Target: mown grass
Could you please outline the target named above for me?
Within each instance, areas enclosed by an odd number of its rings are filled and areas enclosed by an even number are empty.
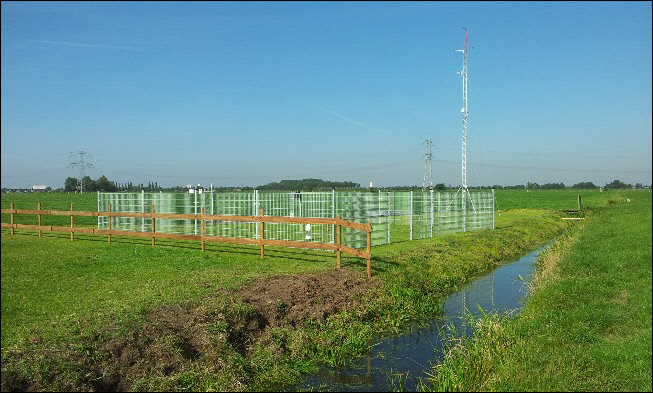
[[[36,210],[39,202],[42,210],[56,210],[69,211],[72,203],[74,210],[95,212],[98,210],[97,199],[97,193],[86,193],[82,194],[50,192],[46,193],[3,193],[1,199],[1,209],[10,209],[13,202],[15,209]],[[44,216],[42,218],[42,225],[47,226],[66,226],[70,225],[70,218],[63,216]],[[93,217],[74,217],[75,226],[93,227],[97,226],[97,218]],[[36,225],[37,223],[37,215],[15,215],[14,219],[14,223]],[[10,223],[10,214],[2,214],[1,219],[3,223]]]
[[[250,279],[264,275],[293,274],[335,267],[335,254],[315,251],[270,248],[264,261],[259,260],[256,247],[209,245],[206,253],[200,254],[198,245],[188,242],[161,242],[153,249],[147,240],[114,237],[114,244],[108,245],[105,237],[81,236],[74,243],[64,234],[50,234],[39,239],[33,232],[19,231],[15,237],[2,230],[2,328],[3,390],[7,380],[27,381],[37,388],[49,390],[86,390],[89,371],[73,360],[80,357],[100,362],[99,341],[130,333],[132,328],[143,324],[143,314],[155,307],[192,301],[201,303],[210,292],[220,287],[229,293]],[[348,358],[365,352],[371,339],[380,335],[399,331],[420,320],[436,315],[440,309],[439,299],[475,276],[502,262],[517,257],[556,235],[571,224],[562,221],[557,214],[542,210],[511,210],[497,214],[497,231],[486,230],[375,247],[372,267],[382,284],[366,298],[319,324],[309,321],[301,326],[268,328],[253,353],[241,354],[225,342],[218,346],[220,350],[203,355],[170,374],[144,374],[133,381],[132,390],[268,390],[296,381],[301,373],[313,370],[319,365],[340,365]],[[365,270],[365,261],[348,257],[343,264],[349,268]],[[242,305],[236,301],[219,307],[236,307],[235,314]],[[60,352],[75,355],[62,357],[52,355]],[[60,209],[53,200],[50,209]],[[35,200],[23,200],[25,204],[35,204]],[[59,204],[69,203],[66,196]]]
[[[577,198],[580,193],[581,197],[581,204],[583,208],[604,206],[607,200],[613,199],[622,192],[621,191],[611,190],[601,192],[599,189],[591,190],[566,189],[560,190],[536,190],[514,189],[500,189],[495,191],[495,209],[499,210],[516,209],[534,209],[557,210],[570,210],[578,208]],[[641,190],[644,193],[649,190]]]
[[[650,192],[626,192],[617,204],[611,204],[595,213],[573,237],[566,237],[544,257],[535,286],[519,318],[511,320],[490,316],[474,321],[474,337],[456,342],[445,355],[444,361],[434,367],[433,378],[421,386],[422,390],[491,391],[651,391],[652,345],[651,196]]]
[[[156,247],[151,247],[148,240],[114,236],[110,246],[104,237],[81,235],[72,243],[66,235],[44,233],[43,238],[38,238],[34,232],[20,231],[13,237],[3,230],[2,240],[2,349],[21,345],[31,336],[64,338],[77,329],[76,324],[69,326],[72,321],[84,320],[85,330],[98,330],[104,320],[117,314],[131,315],[144,308],[163,303],[177,303],[199,296],[217,288],[233,288],[256,276],[298,273],[325,268],[334,268],[335,256],[328,253],[268,248],[265,260],[260,261],[257,248],[208,244],[206,253],[201,253],[197,243],[159,240]],[[344,264],[351,260],[345,257]]]

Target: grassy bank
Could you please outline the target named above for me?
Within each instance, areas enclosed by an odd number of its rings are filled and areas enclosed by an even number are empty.
[[[540,272],[534,288],[519,319],[503,320],[494,316],[475,321],[476,329],[474,337],[453,346],[442,363],[434,368],[434,378],[421,387],[425,390],[536,391],[651,391],[652,298],[651,243],[651,192],[626,192],[619,201],[597,211],[584,223],[582,230],[561,240],[540,262]]]

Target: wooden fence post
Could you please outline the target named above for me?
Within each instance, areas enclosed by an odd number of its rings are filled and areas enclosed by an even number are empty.
[[[579,192],[578,197],[578,210],[581,210],[581,195]]]
[[[11,235],[14,235],[15,233],[15,229],[13,225],[14,225],[14,212],[13,212],[15,207],[13,201],[11,204],[11,218],[10,222],[12,226],[11,229]]]
[[[201,210],[200,221],[200,227],[201,233],[200,231],[201,246],[202,252],[205,252],[204,230],[204,217],[205,209],[203,206]]]
[[[41,212],[40,214],[41,208],[41,203],[37,203],[38,216],[39,236],[40,237],[42,236],[41,225]]]
[[[112,210],[112,206],[110,203],[108,211],[109,215],[108,214],[109,222],[109,230],[108,239],[108,243],[111,244],[111,240],[112,222],[112,218],[111,214]]]
[[[261,243],[260,248],[260,258],[263,259],[264,257],[264,247],[263,243],[264,237],[264,232],[265,224],[262,220],[261,222],[260,229],[260,239]],[[261,217],[264,216],[264,212],[263,209],[260,209],[260,215]]]
[[[70,235],[71,241],[74,241],[74,231],[73,226],[74,228],[73,219],[73,203],[71,203],[71,214],[70,218],[71,226],[71,233]]]
[[[372,271],[371,270],[371,249],[372,237],[371,239],[372,233],[372,224],[368,222],[367,237],[367,251],[368,255],[367,260],[367,264],[368,278],[371,278]]]
[[[152,241],[152,246],[153,248],[156,244],[155,235],[156,230],[155,217],[154,218],[155,210],[155,206],[153,202],[151,206],[152,220],[152,224],[151,228],[152,234],[151,243]]]
[[[336,236],[337,240],[337,247],[338,245],[337,254],[337,268],[340,269],[341,267],[341,248],[340,250],[341,242],[341,225],[338,221],[337,230]],[[341,217],[339,214],[336,218],[340,221]]]

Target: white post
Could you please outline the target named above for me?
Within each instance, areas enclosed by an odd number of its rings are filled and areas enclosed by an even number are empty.
[[[431,189],[430,192],[430,236],[432,239],[433,235],[434,213],[434,206],[433,189]]]
[[[336,206],[335,197],[335,190],[333,187],[332,192],[332,218],[336,218],[336,211],[335,204]],[[331,241],[334,245],[335,243],[335,232],[336,232],[335,228],[335,224],[333,224],[332,227],[332,239]]]
[[[211,204],[210,202],[211,208],[211,215],[214,215],[214,194],[212,186],[212,182],[211,184],[210,195]],[[214,226],[215,221],[211,220],[210,222],[211,230],[211,235],[215,235]]]
[[[144,190],[142,190],[141,197],[141,212],[144,213],[145,213],[145,201]],[[141,218],[142,224],[142,232],[145,232],[145,219],[143,218]]]
[[[495,208],[494,210],[495,204],[495,196],[494,189],[492,189],[492,229],[495,229]]]
[[[387,241],[389,245],[391,242],[391,237],[390,218],[390,192],[387,192]]]
[[[254,207],[254,211],[251,214],[255,216],[259,214],[260,210],[260,203],[259,192],[258,190],[254,190],[254,196],[253,194],[254,200],[254,204],[253,202]],[[256,222],[256,239],[259,239],[260,233],[260,222]]]
[[[410,240],[413,240],[413,192],[411,189],[410,194]]]
[[[379,188],[378,193],[378,216],[380,221],[381,213],[381,203],[382,199],[381,195],[381,191]]]
[[[198,190],[196,189],[194,189],[194,214],[197,215],[197,205],[198,203],[197,198]],[[197,219],[195,219],[194,222],[194,235],[197,235]]]
[[[97,211],[100,212],[100,193],[98,190],[97,195]],[[98,218],[97,223],[98,229],[102,229],[100,227],[100,220],[101,222],[99,215]]]

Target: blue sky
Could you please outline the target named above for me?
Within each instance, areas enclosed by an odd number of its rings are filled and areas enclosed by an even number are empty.
[[[651,184],[652,125],[651,2],[501,2],[333,2],[280,3],[276,2],[158,2],[2,2],[1,25],[1,187],[62,186],[66,177],[79,173],[69,166],[71,151],[87,151],[94,168],[87,173],[96,180],[101,174],[119,182],[157,182],[163,186],[212,183],[216,186],[254,186],[284,179],[318,178],[384,186],[422,184],[424,173],[424,139],[433,139],[433,183],[461,184],[462,80],[457,73],[462,67],[463,26],[470,32],[469,79],[468,186],[593,181],[599,186],[616,179]]]

